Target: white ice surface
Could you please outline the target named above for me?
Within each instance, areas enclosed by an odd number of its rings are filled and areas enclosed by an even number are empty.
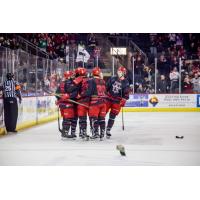
[[[112,131],[112,139],[101,141],[82,141],[80,138],[74,141],[70,140],[61,140],[57,127],[57,121],[21,131],[20,133],[0,137],[0,165],[19,165],[23,166],[28,165],[57,165],[61,166],[66,165],[108,165],[106,166],[127,165],[149,165],[200,165],[200,113],[169,113],[155,113],[124,113],[125,121],[125,131],[122,131],[121,124],[121,114],[117,117],[115,125]],[[127,157],[122,157],[116,149],[116,144],[122,144],[125,146]],[[175,139],[175,135],[183,135],[185,139]]]

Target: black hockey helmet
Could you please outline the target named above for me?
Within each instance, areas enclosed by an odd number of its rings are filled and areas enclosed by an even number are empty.
[[[12,73],[7,73],[6,77],[7,77],[8,80],[12,80],[10,79],[14,78],[14,74]]]

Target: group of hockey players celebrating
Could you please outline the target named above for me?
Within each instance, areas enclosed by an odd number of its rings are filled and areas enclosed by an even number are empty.
[[[111,131],[116,117],[119,113],[121,108],[125,105],[126,101],[129,97],[129,82],[126,77],[127,71],[125,67],[122,66],[117,69],[117,76],[113,76],[109,78],[107,82],[104,81],[102,72],[100,68],[96,67],[92,69],[92,76],[88,77],[87,69],[80,67],[77,68],[73,71],[68,71],[64,72],[64,80],[60,84],[56,91],[55,95],[57,99],[56,104],[59,108],[63,118],[61,134],[62,138],[77,138],[76,131],[77,121],[79,124],[79,137],[83,139],[95,139],[100,138],[101,141],[106,134],[106,138],[111,138]],[[89,118],[89,123],[91,135],[87,135],[87,115]],[[109,118],[106,126],[105,117],[109,112]]]

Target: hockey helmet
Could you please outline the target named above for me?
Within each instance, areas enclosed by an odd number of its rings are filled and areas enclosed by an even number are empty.
[[[93,68],[92,72],[93,76],[100,76],[101,72],[101,69],[98,67],[94,67],[96,68]]]
[[[121,66],[120,66],[117,71],[120,72],[122,72],[125,76],[127,72],[127,71],[125,67]]]
[[[75,71],[76,75],[83,76],[85,76],[87,72],[87,70],[86,69],[82,67],[78,67]]]
[[[67,79],[71,78],[74,74],[74,71],[65,71],[64,73],[64,77]]]

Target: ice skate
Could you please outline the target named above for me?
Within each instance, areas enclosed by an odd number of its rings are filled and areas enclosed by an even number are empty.
[[[106,130],[106,138],[109,139],[110,139],[111,135],[112,136],[110,132],[110,130]]]

